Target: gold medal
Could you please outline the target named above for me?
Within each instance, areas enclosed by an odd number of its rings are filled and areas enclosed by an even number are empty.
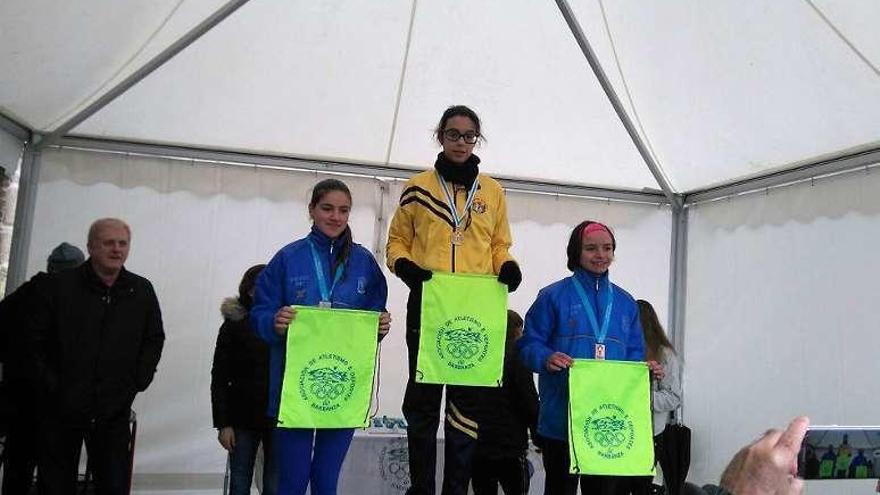
[[[452,231],[451,240],[451,241],[453,245],[462,245],[464,240],[464,235],[463,231],[456,229]]]

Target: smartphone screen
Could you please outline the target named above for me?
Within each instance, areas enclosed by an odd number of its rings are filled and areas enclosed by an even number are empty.
[[[804,480],[861,479],[880,478],[880,426],[811,426],[808,430],[801,446],[798,458],[798,473]]]

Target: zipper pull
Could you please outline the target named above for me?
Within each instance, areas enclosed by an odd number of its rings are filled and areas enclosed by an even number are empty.
[[[330,255],[334,254],[333,253],[334,243],[336,241],[331,240],[330,245]]]

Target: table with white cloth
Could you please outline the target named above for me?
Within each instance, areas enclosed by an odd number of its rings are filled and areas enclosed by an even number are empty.
[[[405,430],[375,432],[376,428],[371,428],[367,431],[357,430],[340,475],[339,494],[381,494],[396,495],[403,494],[410,485],[408,451]],[[528,457],[531,467],[530,494],[543,494],[544,473],[540,455],[530,448]],[[443,439],[438,437],[437,470],[437,478],[436,485],[438,494],[442,485],[443,459]]]

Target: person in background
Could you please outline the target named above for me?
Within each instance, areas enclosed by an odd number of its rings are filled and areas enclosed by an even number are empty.
[[[211,391],[213,422],[218,431],[218,441],[229,453],[230,485],[230,495],[241,495],[250,494],[254,471],[254,465],[259,446],[263,446],[264,457],[262,477],[263,495],[274,495],[276,491],[277,475],[271,452],[272,424],[266,416],[268,397],[268,346],[257,335],[250,324],[249,313],[253,303],[256,280],[266,265],[260,264],[251,267],[245,272],[239,285],[238,296],[225,299],[220,308],[224,321],[219,331],[216,343],[211,374]]]
[[[379,340],[389,331],[391,319],[385,308],[387,297],[386,280],[371,252],[359,244],[354,243],[348,220],[352,205],[350,189],[338,179],[324,179],[314,186],[308,208],[313,225],[308,235],[287,245],[277,252],[258,278],[254,305],[250,313],[251,322],[256,332],[269,346],[269,398],[267,410],[268,417],[277,418],[280,405],[280,395],[286,348],[285,344],[288,327],[297,314],[291,305],[313,306],[381,311],[377,332]],[[309,488],[311,495],[336,495],[339,474],[354,433],[354,428],[328,429],[286,428],[275,425],[273,439],[273,451],[278,472],[278,493],[286,495],[303,495]]]
[[[827,450],[821,458],[820,463],[819,478],[834,478],[834,469],[837,460],[837,456],[834,450],[833,445],[829,444]]]
[[[159,303],[152,285],[147,279],[125,269],[131,243],[131,229],[124,221],[105,217],[94,222],[88,232],[88,259],[79,267],[52,275],[41,290],[36,306],[30,309],[26,333],[32,357],[29,367],[28,377],[41,400],[41,436],[38,466],[38,484],[41,495],[72,494],[76,486],[79,455],[84,441],[98,494],[126,494],[130,485],[130,422],[132,402],[137,394],[147,389],[154,377],[165,339]]]
[[[664,371],[663,378],[651,381],[652,395],[653,428],[655,452],[655,457],[659,462],[664,473],[668,473],[673,460],[665,458],[662,442],[662,435],[671,412],[675,411],[681,404],[680,362],[673,346],[668,339],[653,307],[648,301],[637,300],[640,322],[644,335],[647,361],[659,362]],[[651,484],[652,478],[648,478],[644,486],[644,491],[633,490],[647,494]],[[669,486],[671,481],[666,479],[664,485]]]
[[[508,309],[506,346],[504,359],[503,386],[499,388],[480,387],[483,399],[480,403],[480,434],[472,466],[471,484],[475,495],[496,495],[499,483],[506,495],[526,495],[529,491],[530,477],[527,457],[530,431],[533,435],[536,430],[538,414],[538,397],[531,371],[521,363],[516,348],[516,342],[522,335],[523,320],[519,314]]]
[[[4,457],[2,495],[15,495],[28,493],[33,482],[37,458],[39,415],[34,406],[35,401],[24,370],[29,359],[22,333],[27,317],[26,313],[41,285],[50,275],[74,268],[82,264],[85,258],[80,249],[66,242],[62,242],[48,255],[46,272],[40,272],[19,287],[0,302],[0,361],[3,365],[3,396],[0,401],[5,412],[4,428],[7,433],[3,453]]]
[[[482,140],[481,121],[473,109],[459,105],[447,108],[442,115],[434,135],[442,148],[432,169],[417,174],[406,182],[389,229],[386,260],[388,268],[410,288],[406,319],[409,374],[402,409],[408,424],[407,432],[411,486],[407,492],[411,495],[431,495],[435,494],[436,442],[444,386],[415,382],[420,332],[422,283],[430,279],[433,271],[494,275],[513,292],[523,279],[520,269],[508,251],[512,245],[504,191],[496,180],[479,172],[480,159],[473,152],[475,145]],[[480,427],[474,416],[481,398],[473,387],[448,386],[446,407],[443,491],[446,495],[467,493],[471,465]]]
[[[849,478],[867,478],[869,471],[868,461],[864,454],[864,449],[859,448],[856,455],[850,464],[849,473]]]
[[[852,460],[852,452],[850,447],[848,444],[848,439],[846,435],[844,435],[843,444],[838,447],[836,460],[835,463],[835,471],[834,478],[846,478],[849,472],[850,464]]]
[[[808,445],[806,449],[806,453],[804,471],[804,479],[819,479],[819,468],[820,464],[814,446]]]
[[[539,374],[539,393],[541,402],[537,432],[544,438],[543,459],[545,470],[545,493],[557,495],[575,495],[579,484],[583,494],[610,495],[628,493],[636,482],[632,477],[580,475],[569,474],[568,415],[568,368],[574,364],[574,359],[604,359],[626,361],[643,361],[645,357],[644,341],[637,304],[630,294],[610,281],[609,268],[614,260],[616,241],[612,231],[604,224],[590,220],[579,223],[572,231],[566,251],[568,268],[573,274],[542,289],[526,315],[524,335],[517,343],[521,358],[532,371]],[[664,370],[657,362],[649,361],[648,365],[654,378],[661,378]]]

